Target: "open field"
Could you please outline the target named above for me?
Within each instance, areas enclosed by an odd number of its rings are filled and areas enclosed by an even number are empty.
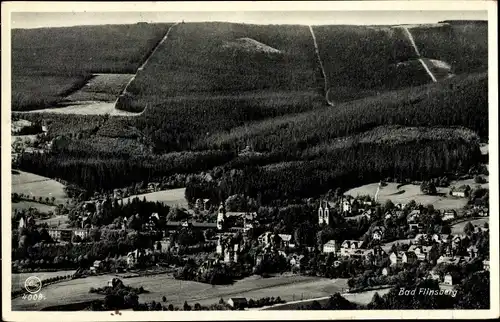
[[[90,115],[106,115],[106,114],[115,116],[136,116],[140,114],[121,110],[115,108],[115,102],[109,102],[89,101],[87,102],[83,102],[73,103],[64,107],[50,108],[41,109],[33,110],[25,112],[17,112],[21,114],[28,113],[44,113],[67,114]]]
[[[68,223],[68,216],[66,215],[55,215],[51,217],[46,219],[36,219],[37,224],[42,224],[46,223],[47,224],[49,228],[59,228],[63,229],[64,228],[68,228],[69,224]]]
[[[185,198],[185,188],[179,188],[175,189],[172,189],[160,191],[137,195],[134,195],[121,199],[126,203],[128,199],[132,200],[133,198],[137,197],[142,200],[145,197],[147,201],[154,202],[161,202],[170,206],[176,206],[187,208],[188,204]]]
[[[418,204],[426,205],[431,204],[437,209],[462,209],[466,204],[468,199],[449,196],[449,188],[438,188],[439,195],[433,196],[423,194],[420,190],[420,186],[411,184],[404,185],[398,188],[396,187],[400,184],[394,183],[386,183],[388,185],[381,188],[378,196],[378,202],[383,203],[390,199],[393,203],[401,203],[406,204],[413,200]],[[367,195],[374,197],[379,183],[377,182],[348,190],[345,194],[353,197]]]
[[[115,102],[119,95],[123,90],[127,84],[135,74],[96,74],[83,87],[66,97],[65,100],[74,101],[92,101]]]
[[[26,210],[32,208],[36,209],[40,212],[45,213],[54,212],[54,211],[56,207],[54,206],[47,205],[36,202],[23,200],[21,201],[16,203],[12,203],[12,211],[17,210]]]
[[[161,301],[162,296],[167,296],[167,304],[171,303],[181,307],[185,300],[192,305],[197,302],[203,305],[215,304],[222,298],[227,301],[231,297],[245,297],[249,298],[276,297],[280,296],[284,300],[291,301],[302,296],[312,298],[330,295],[341,290],[346,287],[346,279],[330,279],[301,276],[282,276],[267,278],[252,276],[236,282],[232,285],[224,286],[214,286],[197,282],[176,280],[167,275],[158,275],[154,276],[123,279],[125,285],[136,287],[142,286],[151,293],[139,295],[139,302]],[[20,298],[12,300],[13,310],[39,310],[44,307],[103,298],[103,296],[89,293],[90,287],[101,287],[106,285],[107,281],[115,276],[109,275],[95,276],[58,283],[56,287],[49,286],[41,291],[48,298],[42,302],[24,301]]]
[[[24,283],[27,278],[31,276],[35,276],[39,278],[41,280],[47,279],[53,277],[61,276],[72,275],[74,274],[76,270],[68,270],[66,271],[43,272],[18,273],[12,273],[11,276],[12,288],[13,290],[18,289],[24,288]]]
[[[487,217],[484,218],[474,219],[475,220],[460,222],[451,226],[452,234],[463,234],[465,225],[469,222],[473,224],[475,226],[483,227],[484,225],[484,223],[488,222],[489,224],[489,218]]]
[[[64,185],[52,179],[30,173],[16,170],[14,170],[11,176],[12,180],[12,192],[38,198],[41,197],[45,200],[46,196],[50,198],[55,197],[55,203],[65,203],[67,199],[64,189]],[[19,173],[15,175],[14,171]]]

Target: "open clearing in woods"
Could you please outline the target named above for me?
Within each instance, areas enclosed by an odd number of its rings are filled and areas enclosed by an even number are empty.
[[[54,211],[56,207],[54,206],[43,204],[37,202],[29,201],[22,200],[22,201],[16,203],[12,203],[12,211],[17,210],[26,210],[32,208],[36,209],[40,212],[45,213],[54,212]]]
[[[55,108],[49,108],[38,110],[34,110],[26,112],[18,112],[21,113],[45,113],[68,114],[93,115],[105,115],[107,114],[115,116],[136,116],[142,113],[136,113],[119,110],[115,108],[115,102],[109,102],[89,101],[86,102],[80,102],[63,107]]]
[[[121,92],[132,78],[135,74],[96,74],[91,80],[80,89],[65,98],[65,100],[74,101],[92,101],[115,102]]]
[[[15,170],[13,170],[11,175],[12,181],[12,193],[24,194],[25,196],[34,197],[38,200],[39,196],[45,200],[46,197],[50,198],[55,197],[55,203],[62,204],[68,200],[64,191],[64,185],[55,180],[49,178],[26,172]]]
[[[437,209],[462,209],[466,204],[468,199],[464,198],[454,197],[449,195],[449,188],[438,188],[438,195],[434,196],[423,194],[420,190],[420,186],[411,184],[404,185],[398,188],[399,183],[387,183],[387,185],[381,188],[378,197],[378,202],[383,203],[390,199],[394,204],[401,203],[406,204],[413,200],[418,204],[426,205],[431,204]],[[377,190],[379,183],[372,183],[348,190],[345,194],[354,197],[368,195],[373,198]],[[469,181],[462,181],[458,182],[452,182],[451,186],[458,184],[462,184]]]
[[[203,305],[216,304],[221,297],[226,301],[231,297],[242,297],[258,299],[264,297],[280,297],[288,302],[295,299],[327,296],[346,288],[346,279],[331,279],[302,276],[281,276],[266,278],[252,276],[236,282],[232,285],[222,286],[214,286],[197,282],[176,280],[166,274],[153,276],[123,279],[124,284],[135,287],[143,286],[149,293],[139,295],[139,302],[161,301],[162,295],[167,297],[167,305],[171,303],[176,306],[182,306],[185,300],[192,305],[198,302]],[[103,287],[115,275],[104,275],[66,281],[41,289],[47,299],[43,301],[27,301],[17,298],[12,300],[13,310],[39,310],[45,307],[104,298],[104,296],[88,293],[90,287]]]
[[[179,188],[175,189],[172,189],[153,192],[144,194],[134,195],[121,199],[126,203],[129,199],[131,200],[136,197],[140,199],[146,198],[147,201],[154,202],[161,202],[169,206],[177,206],[186,208],[188,206],[188,202],[185,198],[185,188]]]

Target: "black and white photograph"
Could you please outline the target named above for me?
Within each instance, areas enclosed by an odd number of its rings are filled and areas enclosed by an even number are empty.
[[[2,52],[2,179],[2,223],[2,250],[3,308],[9,311],[9,321],[61,314],[57,319],[99,319],[200,320],[259,317],[269,319],[348,316],[401,316],[408,311],[423,317],[439,312],[450,319],[467,310],[469,318],[498,317],[498,175],[497,84],[496,29],[496,2],[437,6],[435,1],[418,5],[370,1],[337,4],[333,2],[290,10],[285,5],[250,3],[129,4],[67,3],[68,7],[2,3]]]

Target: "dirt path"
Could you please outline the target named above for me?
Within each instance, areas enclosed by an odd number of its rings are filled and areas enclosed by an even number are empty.
[[[402,27],[406,34],[414,49],[419,61],[422,65],[428,74],[431,78],[433,82],[437,82],[437,80],[425,62],[422,58],[418,48],[411,33],[408,28],[403,26],[404,27]]]
[[[312,37],[317,57],[320,67],[322,75],[324,79],[325,89],[324,87],[325,99],[327,101],[328,105],[333,106],[333,103],[329,101],[328,97],[329,87],[328,81],[324,67],[323,63],[322,62],[320,54],[319,49],[314,31],[311,25],[308,25]]]

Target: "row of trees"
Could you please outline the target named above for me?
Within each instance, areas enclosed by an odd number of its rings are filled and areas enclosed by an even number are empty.
[[[225,163],[235,156],[232,152],[219,151],[189,152],[144,157],[136,155],[125,158],[121,156],[114,156],[112,151],[105,155],[88,155],[83,152],[76,156],[62,151],[55,153],[25,153],[20,156],[14,166],[22,170],[53,178],[59,178],[75,184],[89,191],[109,190],[115,188],[126,186],[132,183],[143,181],[151,181],[155,178],[180,172],[189,173],[210,169],[218,165]]]

